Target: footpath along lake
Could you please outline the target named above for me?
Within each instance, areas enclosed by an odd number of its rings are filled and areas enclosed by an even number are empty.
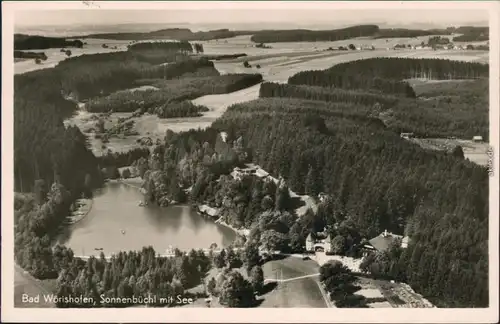
[[[69,227],[60,239],[60,243],[64,244],[72,249],[75,255],[99,255],[100,251],[94,250],[101,247],[106,255],[125,251],[140,250],[146,246],[152,246],[157,253],[164,253],[171,245],[187,252],[191,249],[208,248],[212,243],[216,243],[219,247],[227,246],[233,242],[236,237],[234,231],[201,216],[188,206],[174,206],[163,208],[152,206],[139,207],[139,202],[143,200],[143,196],[138,189],[119,183],[107,183],[104,187],[95,192],[92,209],[86,217],[75,225]]]

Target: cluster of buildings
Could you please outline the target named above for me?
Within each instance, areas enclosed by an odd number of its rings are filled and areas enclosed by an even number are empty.
[[[246,164],[246,168],[242,168],[236,167],[231,174],[234,179],[241,180],[243,177],[248,176],[256,176],[262,179],[264,179],[270,177],[269,173],[264,170],[258,166],[251,164]]]
[[[400,243],[401,248],[407,248],[407,247],[411,239],[407,236],[403,237],[403,236],[392,233],[385,230],[384,232],[377,236],[371,239],[367,243],[362,246],[363,254],[364,256],[370,252],[383,252],[388,250],[397,239]],[[328,234],[325,238],[324,233],[318,233],[318,238],[314,239],[310,233],[306,239],[306,251],[314,252],[317,251],[323,252],[327,252],[331,251],[332,243],[332,238]]]

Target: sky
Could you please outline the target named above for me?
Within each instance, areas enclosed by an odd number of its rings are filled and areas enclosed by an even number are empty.
[[[401,8],[393,5],[391,9],[375,9],[366,10],[340,9],[331,3],[323,3],[323,7],[319,6],[297,7],[282,5],[275,3],[274,7],[263,9],[264,4],[254,1],[253,6],[245,8],[234,5],[230,8],[227,4],[222,10],[215,5],[204,9],[193,9],[210,3],[200,3],[179,9],[163,10],[159,8],[152,10],[115,10],[116,6],[104,3],[98,5],[82,6],[78,9],[66,10],[30,10],[16,11],[14,15],[15,27],[58,26],[135,24],[156,24],[160,23],[169,24],[213,24],[222,25],[270,23],[278,24],[283,23],[294,23],[299,25],[328,24],[334,25],[345,24],[383,23],[393,25],[406,25],[416,23],[448,26],[482,22],[484,25],[488,20],[488,10],[456,9],[447,8],[435,9]],[[147,8],[148,3],[143,3],[141,8]]]

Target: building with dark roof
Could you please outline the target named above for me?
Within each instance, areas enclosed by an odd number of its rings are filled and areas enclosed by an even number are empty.
[[[364,248],[367,250],[374,250],[380,252],[387,251],[390,247],[396,240],[400,240],[401,247],[405,249],[408,245],[410,240],[408,236],[404,237],[400,235],[394,234],[386,230],[376,237],[370,239],[368,244],[365,244]]]

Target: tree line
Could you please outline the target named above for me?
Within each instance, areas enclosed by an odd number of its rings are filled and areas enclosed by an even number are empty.
[[[180,52],[183,53],[193,53],[193,45],[186,41],[158,41],[154,42],[144,42],[134,43],[128,46],[128,51],[132,51],[155,50]]]
[[[68,40],[65,38],[50,37],[38,36],[19,34],[14,34],[14,49],[17,50],[47,49],[52,48],[60,48],[71,47],[82,48],[84,44],[79,40]]]
[[[249,104],[236,106],[238,111],[250,113],[254,111],[271,113],[276,110],[290,113],[299,112],[302,108],[325,115],[334,116],[348,116],[352,118],[378,120],[395,133],[412,132],[418,137],[453,137],[469,139],[477,135],[483,136],[486,141],[489,137],[489,103],[488,91],[489,84],[487,78],[464,82],[423,83],[412,86],[420,98],[397,98],[391,95],[369,93],[362,90],[346,90],[312,86],[268,83],[262,84],[260,91],[260,99]]]
[[[372,36],[379,31],[379,27],[375,25],[359,25],[351,27],[332,30],[306,30],[302,29],[286,30],[267,30],[255,32],[251,38],[251,42],[258,43],[295,42],[335,41],[342,40],[358,37]]]
[[[227,75],[203,77],[184,77],[166,81],[161,79],[140,80],[142,84],[148,84],[159,87],[159,89],[140,91],[119,91],[105,97],[96,98],[87,102],[85,106],[88,111],[95,112],[106,112],[110,111],[121,112],[131,112],[140,109],[144,112],[149,112],[157,115],[162,118],[167,118],[197,116],[201,112],[206,111],[206,107],[196,106],[187,101],[204,95],[228,93],[249,87],[262,81],[262,76],[259,74],[227,74]]]
[[[346,90],[339,88],[328,88],[317,86],[311,86],[265,82],[266,83],[261,84],[259,95],[260,98],[270,97],[293,98],[312,100],[317,100],[331,102],[341,102],[372,106],[378,103],[385,107],[392,107],[398,102],[398,98],[394,96],[383,94],[378,94],[356,90]]]
[[[327,71],[303,71],[296,74],[289,78],[288,83],[294,85],[302,85],[328,87],[332,87],[350,90],[355,89],[360,89],[380,93],[384,93],[399,96],[415,97],[414,91],[407,81],[397,80],[376,76],[372,76],[358,73],[353,71],[349,72],[342,71],[342,72]]]
[[[392,29],[380,29],[373,38],[414,38],[422,36],[437,35],[449,35],[451,31],[444,29],[431,29],[427,30],[415,29],[394,28]]]
[[[325,70],[325,73],[332,74],[363,74],[367,77],[376,77],[400,80],[416,78],[423,78],[436,80],[459,79],[468,79],[487,78],[489,74],[489,65],[473,62],[466,62],[443,59],[422,59],[400,58],[372,58],[368,59],[352,61],[335,65],[330,68]]]
[[[462,34],[453,38],[453,41],[458,42],[482,41],[489,41],[489,27],[462,26],[455,30],[455,33]]]
[[[170,28],[149,32],[139,32],[135,33],[131,32],[119,33],[106,33],[92,34],[79,37],[83,39],[88,38],[109,39],[116,40],[133,40],[135,41],[157,39],[161,40],[168,39],[175,39],[181,41],[188,41],[215,40],[233,37],[243,35],[250,35],[256,32],[252,31],[234,31],[227,29],[220,29],[214,30],[193,32],[189,29],[185,28]]]

